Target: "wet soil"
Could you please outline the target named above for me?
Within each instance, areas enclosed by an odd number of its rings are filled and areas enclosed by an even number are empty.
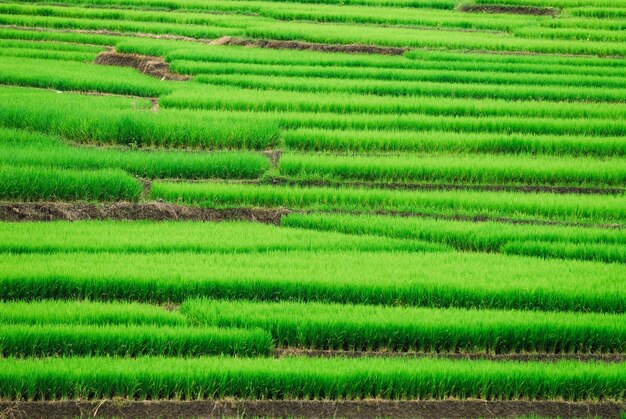
[[[457,9],[462,12],[477,13],[508,14],[515,14],[539,16],[559,16],[560,10],[555,8],[547,7],[518,6],[512,5],[468,5],[470,4],[461,6]]]
[[[472,417],[499,418],[536,415],[543,417],[589,417],[620,418],[620,411],[626,410],[626,403],[606,402],[528,401],[440,400],[395,401],[383,400],[349,400],[337,401],[305,400],[242,400],[228,399],[219,401],[209,400],[179,401],[169,400],[155,401],[106,400],[78,401],[20,402],[5,401],[0,403],[0,417],[11,418],[113,417],[152,418],[173,418],[192,417],[201,418],[238,417],[296,417],[319,418],[353,417],[364,418],[388,417],[405,418],[463,418]]]
[[[188,76],[179,74],[171,73],[168,64],[160,57],[146,56],[134,54],[125,54],[112,51],[105,51],[97,55],[95,60],[95,64],[101,65],[130,67],[150,76],[164,80],[186,81],[191,78]]]

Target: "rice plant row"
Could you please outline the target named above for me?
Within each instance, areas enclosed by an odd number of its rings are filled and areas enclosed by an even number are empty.
[[[328,350],[445,352],[462,353],[519,353],[526,352],[549,353],[598,353],[626,351],[626,318],[622,315],[479,310],[414,308],[312,303],[283,302],[279,303],[269,302],[190,300],[183,303],[181,310],[193,325],[221,327],[260,328],[271,333],[276,346]]]
[[[374,234],[387,237],[418,240],[448,245],[462,251],[496,252],[517,255],[535,256],[549,258],[593,260],[607,262],[626,263],[626,235],[622,229],[616,230],[563,226],[549,226],[521,225],[491,222],[477,222],[403,217],[339,215],[325,214],[294,214],[285,215],[281,220],[281,225],[288,227],[313,229],[319,231],[332,231],[360,235],[365,234],[370,235]]]
[[[473,82],[463,83],[451,83],[447,81],[408,81],[328,78],[324,77],[297,77],[265,75],[239,75],[238,71],[225,74],[198,75],[194,78],[199,82],[211,84],[249,88],[281,90],[301,92],[354,93],[387,96],[422,96],[479,98],[519,100],[578,101],[609,102],[626,102],[626,88],[604,88],[590,87],[490,84]]]
[[[452,155],[433,155],[371,156],[308,154],[287,153],[282,156],[279,163],[280,174],[296,180],[330,180],[339,182],[350,181],[410,183],[466,184],[491,185],[555,185],[585,187],[623,187],[626,183],[626,161],[620,158],[612,159],[605,159],[561,157],[509,156],[504,160],[499,156],[482,155],[474,156]]]
[[[24,325],[18,324],[10,325],[0,324],[0,354],[5,357],[86,356],[84,355],[133,357],[147,355],[176,356],[196,356],[220,354],[246,356],[269,355],[272,348],[272,338],[267,332],[251,329],[246,330],[234,329],[179,327],[161,326],[103,325]]]
[[[258,111],[318,112],[388,114],[414,114],[471,116],[475,117],[504,116],[541,118],[564,118],[579,119],[584,118],[623,119],[626,115],[626,106],[618,103],[553,102],[543,101],[513,101],[501,99],[488,99],[448,98],[425,96],[394,97],[342,92],[334,93],[286,91],[278,89],[258,89],[210,84],[201,85],[191,82],[160,98],[160,105],[164,107]]]
[[[222,152],[206,153],[165,150],[141,150],[71,146],[56,137],[47,136],[27,131],[0,128],[0,162],[17,166],[32,166],[78,170],[101,169],[120,169],[136,176],[151,178],[207,179],[213,178],[230,179],[257,179],[269,169],[268,159],[260,154],[249,152]]]
[[[138,221],[78,221],[73,223],[59,222],[37,223],[0,223],[0,251],[16,253],[93,252],[146,253],[167,252],[228,253],[259,253],[279,251],[336,251],[340,250],[381,251],[438,251],[451,250],[446,246],[423,242],[372,236],[358,237],[348,234],[281,228],[277,226],[245,222],[224,222],[216,223],[169,221],[154,222]]]
[[[268,118],[262,119],[249,114],[220,112],[216,114],[167,109],[161,109],[158,113],[150,110],[150,102],[146,100],[108,96],[92,96],[16,87],[2,87],[0,91],[0,126],[33,130],[56,135],[78,143],[107,144],[147,147],[214,148],[266,149],[276,144],[279,136],[279,128],[276,122]]]
[[[409,305],[431,307],[467,307],[505,309],[526,309],[623,313],[626,309],[623,265],[476,253],[430,252],[299,251],[277,252],[263,253],[152,253],[148,254],[106,253],[3,254],[0,260],[0,300],[70,299],[125,300],[143,302],[179,302],[196,297],[272,301],[287,300],[366,304]]]
[[[558,221],[597,224],[615,223],[621,225],[626,221],[626,195],[599,196],[595,195],[562,195],[547,193],[532,193],[465,191],[417,191],[356,188],[300,187],[231,184],[214,182],[200,183],[178,183],[157,181],[152,184],[149,197],[182,204],[205,207],[284,207],[298,209],[341,211],[362,213],[375,212],[394,212],[453,217],[524,220],[531,221]]]
[[[431,359],[377,359],[245,358],[211,357],[190,359],[154,357],[131,358],[91,357],[20,359],[0,358],[0,396],[5,399],[22,400],[48,400],[84,398],[103,399],[119,398],[144,400],[165,399],[188,400],[226,398],[282,400],[289,399],[390,399],[394,400],[425,399],[473,398],[487,400],[599,400],[624,401],[626,384],[626,364],[564,362],[552,364],[534,363],[435,360]]]
[[[187,318],[178,311],[168,310],[164,307],[154,305],[123,301],[109,302],[102,302],[83,300],[43,300],[39,301],[13,301],[0,303],[0,325],[29,325],[33,326],[54,325],[105,326],[166,326],[170,327],[185,326],[189,323]]]
[[[118,169],[80,170],[59,169],[47,167],[29,166],[12,166],[5,164],[0,164],[0,199],[14,201],[123,201],[138,201],[144,189],[140,182],[130,175]]]
[[[417,132],[407,131],[359,130],[335,130],[306,128],[283,131],[282,138],[286,147],[293,150],[312,152],[372,153],[379,152],[401,153],[406,152],[442,153],[513,154],[524,154],[566,156],[622,157],[626,155],[626,142],[620,137],[595,137],[585,136],[477,133],[464,133],[440,131],[425,131]]]
[[[336,66],[260,64],[213,62],[203,62],[180,60],[173,60],[172,69],[179,73],[194,75],[212,75],[235,74],[258,75],[287,77],[378,81],[429,82],[467,84],[471,83],[518,86],[562,86],[595,87],[604,89],[617,88],[623,88],[624,83],[620,77],[558,74],[542,74],[504,73],[465,69],[458,70],[430,69],[401,69],[358,67],[350,66],[342,67]]]

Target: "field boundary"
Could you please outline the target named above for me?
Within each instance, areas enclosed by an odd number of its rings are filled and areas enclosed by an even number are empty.
[[[42,402],[34,401],[0,401],[0,417],[10,418],[111,417],[159,417],[163,418],[186,417],[220,417],[224,416],[249,417],[259,416],[266,417],[358,417],[363,418],[386,417],[419,417],[440,418],[485,417],[509,417],[530,415],[572,417],[582,417],[597,416],[607,418],[619,418],[622,411],[626,410],[626,403],[604,402],[532,401],[439,400],[435,401],[396,401],[374,400],[342,401],[298,400],[246,400],[142,401],[121,400],[61,401]]]

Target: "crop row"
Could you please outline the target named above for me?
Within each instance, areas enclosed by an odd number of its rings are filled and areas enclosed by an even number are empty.
[[[367,306],[311,303],[273,303],[234,301],[191,300],[182,304],[181,311],[188,316],[190,323],[205,326],[259,328],[271,332],[276,346],[282,347],[298,347],[328,350],[377,350],[435,352],[469,352],[510,353],[528,352],[553,353],[626,352],[626,319],[621,315],[500,311]]]
[[[171,64],[174,71],[181,73],[195,75],[226,75],[230,74],[271,76],[282,77],[297,77],[299,81],[306,78],[312,78],[350,81],[365,80],[372,82],[397,81],[406,83],[408,88],[415,91],[415,82],[424,82],[499,85],[506,85],[510,86],[509,92],[522,96],[526,90],[536,86],[591,87],[606,89],[617,88],[623,88],[624,83],[620,77],[559,74],[526,74],[517,72],[509,73],[467,69],[454,70],[446,69],[402,69],[361,67],[347,66],[343,67],[335,66],[260,64],[213,62],[203,62],[180,60],[174,60]],[[586,91],[581,89],[580,97],[585,98]],[[563,93],[563,99],[569,99],[568,93]]]
[[[564,156],[594,156],[599,157],[626,156],[626,142],[620,137],[598,137],[514,134],[474,133],[463,133],[439,131],[423,131],[419,132],[405,131],[308,129],[302,128],[283,132],[282,137],[286,148],[303,151],[368,152],[419,152],[434,153],[439,152],[462,153],[559,155]]]
[[[150,178],[181,178],[185,179],[236,178],[257,178],[269,169],[269,162],[264,156],[250,152],[221,152],[209,153],[157,150],[146,151],[110,148],[72,147],[57,138],[25,131],[0,128],[0,162],[17,166],[30,166],[49,167],[78,170],[97,169],[121,169],[134,175]]]
[[[442,309],[322,303],[238,301],[193,299],[184,301],[179,311],[168,311],[164,308],[145,304],[122,302],[63,301],[53,300],[0,303],[0,350],[6,356],[84,355],[89,354],[136,356],[152,353],[160,348],[172,355],[194,356],[215,353],[235,353],[241,355],[268,354],[270,346],[327,350],[406,351],[422,353],[547,353],[556,354],[577,353],[626,353],[626,329],[623,314],[607,314],[525,311],[504,311],[448,308]],[[274,342],[266,338],[260,330],[270,333]]]
[[[15,253],[95,252],[145,253],[162,252],[190,252],[207,253],[211,252],[232,253],[264,252],[293,250],[316,251],[358,250],[363,251],[441,251],[449,248],[445,246],[410,240],[393,239],[377,236],[357,237],[353,235],[291,228],[286,229],[259,223],[229,222],[213,223],[175,221],[171,222],[89,221],[90,222],[0,223],[0,251]]]
[[[81,170],[71,170],[32,166],[12,166],[0,163],[0,199],[5,200],[35,201],[46,200],[71,200],[106,201],[137,201],[141,196],[143,189],[141,183],[125,172],[118,169]]]
[[[451,398],[510,399],[552,399],[583,400],[596,399],[623,400],[626,386],[626,364],[565,362],[553,364],[504,362],[500,363],[419,359],[381,359],[233,358],[223,357],[188,359],[174,358],[141,358],[137,359],[89,358],[0,359],[0,397],[9,399],[45,400],[86,398],[107,399],[120,397],[134,399],[197,399],[233,397],[245,399],[443,399]]]
[[[289,300],[373,304],[403,304],[433,307],[468,307],[510,309],[572,310],[621,313],[625,311],[626,292],[622,265],[473,253],[429,252],[292,251],[288,252],[248,253],[161,253],[139,254],[99,253],[7,254],[0,258],[0,300],[23,299],[34,300],[43,298],[66,299],[126,300],[152,302],[181,302],[191,297],[236,298],[263,300]]]
[[[335,92],[369,94],[373,95],[406,96],[465,97],[517,100],[588,101],[607,102],[622,102],[626,100],[626,88],[609,88],[562,86],[542,86],[471,83],[434,82],[356,79],[337,79],[322,77],[299,77],[256,75],[241,75],[237,73],[224,74],[198,75],[195,80],[202,83],[260,89],[268,89],[304,92]]]
[[[150,192],[151,198],[205,207],[282,207],[318,210],[336,210],[360,212],[372,212],[379,211],[466,217],[507,218],[521,220],[548,220],[590,223],[614,223],[623,224],[626,220],[626,195],[601,196],[595,195],[561,195],[545,193],[484,192],[472,191],[420,191],[337,188],[315,188],[247,185],[218,183],[180,183],[154,182]]]
[[[425,182],[447,184],[503,184],[589,186],[609,186],[620,187],[626,184],[626,160],[621,159],[605,160],[581,157],[574,158],[564,157],[509,156],[505,159],[499,156],[482,155],[476,156],[450,155],[415,155],[405,154],[401,156],[341,156],[318,154],[299,154],[289,153],[282,156],[279,163],[280,174],[297,180],[316,180],[382,182],[415,183]]]
[[[150,111],[150,102],[146,100],[108,96],[92,96],[14,87],[0,88],[0,126],[29,129],[62,136],[66,139],[82,143],[111,144],[151,147],[230,148],[264,149],[275,145],[279,135],[278,124],[269,118],[258,118],[251,114],[198,112],[167,109],[161,109],[158,113]]]
[[[216,354],[241,355],[245,356],[258,355],[268,355],[272,347],[272,340],[269,334],[260,330],[246,330],[207,328],[138,326],[116,325],[105,326],[82,325],[0,325],[0,354],[4,357],[10,356],[17,357],[74,356],[94,355],[125,356],[159,355],[166,356],[196,356]]]
[[[363,93],[335,92],[331,93],[288,91],[275,89],[251,88],[211,84],[207,86],[193,83],[180,86],[172,93],[162,96],[160,102],[160,106],[183,108],[268,111],[352,113],[393,114],[415,114],[470,116],[503,116],[555,118],[592,118],[621,119],[626,117],[626,105],[614,103],[594,103],[531,101],[513,101],[501,99],[488,99],[448,98],[425,96],[390,97]]]
[[[192,44],[183,44],[171,41],[139,39],[123,40],[116,45],[116,49],[122,52],[164,56],[169,63],[180,60],[202,63],[220,62],[225,63],[241,63],[265,65],[302,66],[345,67],[379,69],[383,68],[403,70],[444,69],[511,73],[566,74],[581,74],[597,76],[610,76],[619,77],[625,73],[623,60],[588,57],[536,56],[488,54],[420,49],[407,51],[403,56],[390,56],[371,54],[324,53],[315,51],[285,50],[231,46]]]
[[[489,222],[479,222],[402,217],[317,214],[293,214],[281,218],[281,225],[289,227],[314,229],[320,231],[330,231],[361,235],[379,235],[385,237],[419,240],[448,245],[462,251],[472,251],[493,252],[550,258],[597,260],[598,261],[626,263],[626,235],[623,230],[613,230],[565,226],[547,226],[523,225]]]
[[[180,35],[198,38],[212,38],[228,35],[242,35],[254,38],[282,40],[298,40],[323,43],[340,44],[360,43],[387,46],[507,51],[523,51],[544,53],[585,54],[623,56],[626,50],[620,42],[610,42],[540,39],[527,39],[499,33],[456,31],[427,31],[401,27],[370,26],[366,32],[360,24],[284,21],[258,16],[180,13],[165,18],[163,12],[121,10],[113,11],[107,9],[48,6],[7,5],[2,8],[7,14],[0,15],[0,24],[61,29],[94,29],[135,33],[144,33]]]

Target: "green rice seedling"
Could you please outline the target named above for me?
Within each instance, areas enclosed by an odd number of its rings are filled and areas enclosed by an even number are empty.
[[[593,228],[565,226],[525,225],[500,223],[383,216],[357,216],[325,214],[293,214],[285,215],[281,220],[281,225],[296,228],[308,228],[321,231],[329,231],[360,235],[364,234],[441,243],[465,251],[497,252],[549,258],[578,259],[626,263],[626,235],[623,230],[612,230]]]
[[[230,46],[183,45],[173,41],[135,39],[120,41],[115,48],[122,52],[155,55],[163,55],[170,62],[182,61],[202,63],[239,63],[290,66],[343,67],[379,69],[418,69],[500,72],[505,73],[576,74],[619,77],[626,74],[621,60],[614,60],[603,58],[581,57],[539,56],[487,54],[447,51],[434,51],[426,49],[415,49],[408,51],[402,56],[389,56],[370,54],[325,53],[313,51],[283,50]]]
[[[540,312],[418,308],[288,302],[274,303],[235,301],[189,300],[180,307],[192,324],[223,327],[261,328],[271,332],[276,346],[328,350],[398,351],[472,353],[512,353],[527,352],[550,353],[626,352],[626,318],[622,315]]]
[[[159,252],[195,252],[199,253],[220,252],[263,252],[296,250],[317,251],[340,250],[383,251],[444,251],[446,246],[422,242],[393,239],[371,236],[356,237],[349,234],[316,232],[308,230],[284,229],[277,226],[246,222],[229,222],[213,223],[177,221],[173,222],[89,221],[82,222],[78,221],[73,223],[59,222],[37,223],[0,223],[0,251],[15,253],[94,252],[142,253]]]
[[[5,357],[83,356],[87,355],[104,356],[128,356],[132,357],[146,355],[179,356],[194,356],[218,354],[253,356],[258,355],[268,355],[272,347],[272,338],[268,333],[260,330],[252,330],[176,327],[165,326],[93,325],[16,325],[0,325],[0,354]]]
[[[481,191],[415,191],[354,188],[315,188],[256,185],[239,185],[213,182],[209,183],[179,183],[153,182],[150,194],[151,198],[205,207],[284,207],[298,209],[366,212],[403,212],[417,214],[477,218],[503,218],[534,221],[541,220],[565,221],[583,223],[612,223],[623,224],[626,219],[626,195],[603,196],[599,195],[562,195],[547,193],[489,192]]]
[[[172,91],[172,85],[176,82],[162,81],[140,73],[134,69],[111,66],[98,66],[94,64],[63,61],[48,59],[44,60],[20,57],[15,59],[7,58],[0,63],[0,84],[17,85],[64,90],[91,91],[107,93],[126,94],[147,97],[153,97]]]
[[[195,359],[155,357],[127,358],[97,357],[18,359],[0,358],[0,394],[4,399],[21,400],[52,400],[74,398],[110,399],[114,398],[149,399],[180,399],[189,400],[234,397],[245,399],[316,399],[381,399],[404,400],[470,398],[489,400],[608,400],[623,401],[626,384],[626,367],[624,363],[566,362],[550,363],[532,362],[524,363],[507,361],[501,362],[434,359],[359,359],[290,357],[278,359],[257,358],[204,357]]]
[[[103,96],[87,96],[70,93],[60,93],[22,88],[0,88],[0,125],[7,127],[29,129],[57,135],[79,143],[111,144],[150,147],[227,148],[264,149],[276,144],[279,134],[278,123],[268,118],[263,119],[247,114],[199,112],[165,109],[155,112],[150,111],[150,102],[146,100]]]
[[[420,132],[371,130],[335,130],[302,128],[293,130],[288,130],[283,133],[283,140],[287,148],[303,151],[366,152],[424,152],[512,154],[525,154],[571,156],[620,157],[626,156],[626,141],[621,137],[549,136],[545,135],[476,133],[460,133],[440,131],[424,131]]]
[[[0,51],[0,55],[6,59],[14,59],[18,58],[35,59],[39,60],[43,59],[47,60],[64,61],[64,62],[73,61],[86,63],[94,60],[97,54],[93,53],[89,53],[58,51],[49,51],[38,49],[16,48],[2,48]],[[26,77],[12,77],[12,81],[19,80],[19,84],[24,84],[25,80],[33,80]],[[38,79],[36,82],[29,84],[42,83]]]
[[[280,174],[296,180],[328,180],[340,182],[349,181],[412,183],[426,182],[440,184],[482,184],[555,185],[586,187],[621,187],[626,185],[626,161],[620,158],[605,160],[591,158],[510,156],[503,160],[500,156],[482,155],[467,156],[459,155],[413,155],[391,156],[319,155],[287,153],[282,155],[279,164]]]
[[[221,178],[247,179],[257,178],[269,169],[269,160],[262,155],[250,152],[222,152],[208,153],[156,150],[148,151],[85,147],[71,147],[55,137],[50,137],[43,141],[40,134],[0,128],[0,161],[8,164],[85,170],[90,169],[121,169],[135,175],[150,178],[171,178],[198,179]]]
[[[624,8],[610,7],[591,7],[587,6],[583,7],[572,8],[567,11],[574,16],[584,17],[601,18],[622,18],[626,17],[626,11]]]
[[[540,0],[475,0],[475,3],[480,4],[509,4],[539,7],[557,7],[561,8],[580,7],[589,7],[589,2],[585,0],[550,0],[546,1]],[[625,0],[597,0],[593,2],[593,7],[622,7],[626,6]]]
[[[97,46],[107,46],[114,45],[118,42],[128,42],[134,39],[130,36],[127,37],[120,34],[113,34],[109,35],[97,33],[65,32],[63,31],[34,31],[27,27],[18,27],[14,28],[0,28],[0,39],[5,40],[16,40],[37,42],[44,41],[43,43],[54,42],[66,42],[72,44],[84,44],[80,46],[90,45]]]
[[[588,119],[532,118],[496,116],[484,118],[447,115],[434,115],[412,114],[408,115],[396,114],[383,115],[365,114],[352,114],[348,116],[334,113],[299,113],[295,112],[275,113],[264,113],[258,112],[253,115],[261,120],[268,119],[277,122],[283,129],[314,128],[352,130],[356,129],[365,130],[439,131],[473,133],[483,132],[488,133],[513,134],[560,135],[593,136],[623,136],[626,132],[626,123],[621,120],[603,119]]]
[[[96,54],[106,50],[106,48],[95,45],[83,45],[76,43],[65,42],[45,41],[46,42],[17,39],[6,39],[2,36],[0,36],[0,47],[3,49],[20,49],[35,50],[35,49],[52,52],[53,51],[65,52],[88,53]],[[7,36],[13,32],[2,30],[0,34]]]
[[[0,300],[71,299],[124,300],[147,302],[181,302],[189,298],[202,297],[269,301],[288,300],[366,304],[409,305],[431,307],[467,307],[505,309],[526,309],[623,313],[626,308],[626,285],[623,280],[623,265],[490,254],[442,252],[370,252],[354,251],[298,251],[255,253],[157,253],[143,254],[97,253],[3,254],[0,260]]]
[[[548,28],[526,27],[513,29],[514,34],[522,37],[529,38],[558,39],[583,40],[599,41],[622,42],[626,41],[626,35],[621,31],[601,29],[577,28]]]
[[[336,79],[320,77],[298,77],[247,75],[235,74],[222,74],[200,75],[196,76],[197,81],[203,83],[259,89],[282,90],[304,92],[335,92],[369,94],[373,95],[459,97],[524,100],[577,101],[581,100],[603,102],[622,102],[626,100],[626,88],[604,88],[564,86],[537,86],[496,84],[405,81],[356,79]]]
[[[430,69],[399,69],[376,67],[333,66],[264,64],[205,62],[174,60],[171,68],[178,73],[207,76],[230,75],[272,76],[281,78],[288,77],[301,79],[314,78],[318,80],[328,79],[336,83],[336,79],[354,82],[359,81],[371,83],[375,82],[398,81],[409,83],[407,87],[413,90],[416,82],[450,83],[461,84],[481,84],[502,86],[506,85],[510,86],[509,93],[517,92],[519,96],[523,96],[525,90],[534,92],[536,87],[543,86],[550,87],[561,86],[592,87],[607,89],[624,87],[623,77],[557,74],[538,74],[515,72],[511,73],[464,69],[460,70]],[[454,86],[449,86],[450,91],[454,91]],[[200,80],[210,80],[209,76]],[[546,98],[550,99],[555,95],[551,95]],[[584,89],[580,94],[584,97]]]
[[[211,109],[245,111],[333,112],[344,113],[397,114],[401,115],[412,114],[471,116],[477,117],[496,116],[534,117],[549,118],[570,118],[574,119],[591,118],[621,119],[626,118],[626,105],[615,103],[589,103],[530,101],[509,101],[501,99],[480,99],[428,97],[429,96],[405,97],[379,96],[367,94],[303,92],[266,89],[250,89],[232,86],[210,85],[201,85],[194,83],[190,83],[160,98],[159,105],[166,108],[171,107],[185,109]]]
[[[26,302],[22,301],[4,302],[0,303],[0,324],[5,325],[92,325],[126,325],[183,326],[187,324],[186,318],[179,311],[169,311],[162,307],[132,302],[99,302],[83,300],[79,301],[45,300]]]
[[[131,176],[120,170],[107,169],[83,171],[27,166],[10,166],[3,163],[0,167],[0,199],[15,201],[37,201],[60,200],[73,201],[77,200],[94,201],[137,201],[141,196],[143,189],[141,183]]]

